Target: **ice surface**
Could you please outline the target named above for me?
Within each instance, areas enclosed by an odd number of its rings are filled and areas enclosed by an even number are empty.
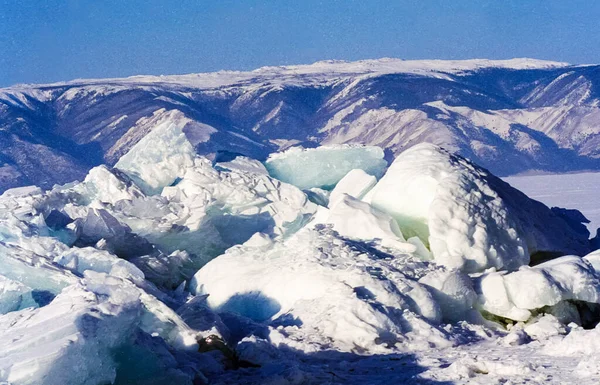
[[[87,271],[91,271],[100,272],[131,279],[142,282],[145,277],[144,273],[132,263],[106,251],[90,247],[80,248],[74,247],[54,257],[53,262],[72,272],[82,275]]]
[[[46,255],[40,255],[15,245],[6,245],[0,243],[0,275],[34,289],[50,298],[61,292],[63,288],[73,284],[77,281],[77,277],[68,271],[58,268],[52,261],[52,255],[47,252]]]
[[[233,245],[245,241],[258,231],[280,236],[295,232],[307,222],[316,209],[316,205],[309,201],[304,193],[297,188],[269,177],[260,162],[242,157],[216,167],[207,159],[186,152],[183,158],[174,155],[154,153],[157,149],[171,146],[161,132],[171,133],[173,126],[159,126],[147,138],[151,146],[136,145],[124,158],[124,163],[116,165],[124,170],[101,167],[93,169],[83,183],[59,188],[55,192],[61,200],[66,196],[78,205],[65,205],[63,209],[73,223],[69,225],[77,237],[71,242],[77,246],[95,246],[129,259],[140,267],[152,282],[169,287],[175,287],[188,278],[201,266]],[[136,185],[169,180],[170,187],[161,182],[153,185],[153,190],[141,189]],[[177,140],[191,144],[181,132]],[[140,181],[144,175],[149,178],[147,182]],[[147,166],[150,174],[144,174]]]
[[[445,322],[454,322],[462,320],[468,320],[475,323],[480,322],[480,315],[474,309],[477,297],[473,285],[469,276],[459,271],[454,271],[436,270],[421,278],[419,282],[429,288],[440,307]]]
[[[0,317],[0,330],[3,337],[0,341],[0,379],[11,383],[26,384],[64,384],[69,383],[88,384],[109,383],[115,380],[117,365],[112,358],[110,350],[127,340],[134,327],[140,305],[137,296],[124,293],[120,296],[101,299],[79,285],[65,290],[48,306],[35,310],[28,309],[17,313],[11,313]]]
[[[5,315],[0,318],[0,379],[18,384],[104,383],[113,381],[120,370],[120,359],[136,359],[127,355],[119,359],[114,356],[115,351],[132,349],[148,358],[155,357],[156,364],[178,373],[177,365],[172,358],[157,356],[157,342],[148,343],[144,336],[156,335],[175,349],[186,350],[195,345],[195,332],[182,321],[177,314],[163,303],[168,298],[145,281],[143,273],[131,263],[105,251],[89,248],[73,248],[65,250],[56,239],[54,248],[50,237],[45,245],[47,255],[38,255],[14,245],[1,245],[0,308]],[[181,372],[177,375],[183,383],[189,383],[195,375]],[[140,378],[148,380],[147,373]],[[139,337],[145,342],[140,346]]]
[[[360,169],[354,169],[347,173],[336,185],[329,197],[329,206],[333,206],[343,194],[347,194],[357,199],[361,199],[374,187],[377,182],[377,178],[375,176],[367,174],[366,172]]]
[[[134,184],[131,181],[127,175],[117,169],[110,169],[103,164],[90,170],[83,183],[78,184],[72,189],[88,200],[88,202],[97,201],[105,203],[114,204],[121,200],[131,200],[143,196],[141,190]]]
[[[35,305],[32,295],[32,289],[24,285],[17,281],[9,279],[0,275],[0,314],[4,314]]]
[[[215,166],[218,168],[230,171],[236,171],[244,173],[244,172],[258,174],[268,175],[268,171],[265,167],[260,161],[246,157],[242,156],[238,156],[231,161],[221,162],[217,162]]]
[[[169,357],[160,356],[160,351],[147,339],[140,341],[138,336],[148,333],[172,333],[168,336],[173,343],[178,341],[174,334],[173,322],[180,322],[173,312],[168,319],[153,307],[148,295],[125,280],[107,275],[97,273],[93,275],[87,274],[84,280],[66,288],[48,305],[39,309],[28,309],[0,316],[0,330],[3,337],[0,341],[0,379],[11,383],[26,384],[64,384],[68,383],[87,384],[113,383],[125,362],[120,360],[153,359],[153,364],[163,366],[165,372],[171,370],[172,383],[190,383],[194,375],[177,369],[177,364],[169,361]],[[114,354],[120,351],[129,352],[133,348],[139,356]],[[149,380],[152,372],[138,374],[142,379]],[[178,337],[184,338],[186,331],[178,330]],[[161,321],[152,321],[153,317],[163,317]]]
[[[596,250],[582,258],[592,265],[593,268],[599,273],[600,273],[600,250]]]
[[[195,154],[194,148],[183,131],[184,127],[190,121],[177,111],[155,127],[115,164],[115,167],[123,171],[132,178],[145,193],[150,195],[160,193],[163,187],[168,186],[183,174],[185,168],[192,165]]]
[[[329,210],[323,209],[321,213],[316,217],[312,223],[314,225],[326,223],[331,225],[339,234],[345,237],[366,241],[371,241],[380,240],[382,245],[411,253],[417,253],[417,246],[410,243],[406,242],[395,220],[389,215],[374,208],[370,205],[346,194],[343,194],[336,199],[334,204]]]
[[[134,184],[120,184],[116,178],[106,178],[114,183],[102,191],[74,186],[58,189],[45,194],[33,189],[8,192],[0,198],[0,204],[7,208],[0,216],[0,227],[8,232],[0,244],[0,313],[7,313],[0,317],[0,380],[16,384],[113,383],[148,383],[150,378],[159,383],[173,383],[190,384],[195,378],[204,376],[198,371],[186,369],[184,365],[197,365],[197,358],[173,357],[196,348],[196,331],[188,326],[166,303],[172,306],[178,303],[145,280],[145,275],[138,267],[114,254],[116,243],[123,247],[124,255],[138,255],[149,242],[135,235],[106,210],[79,206],[73,202],[112,209],[110,188],[116,197],[128,191],[138,191]],[[65,244],[56,231],[66,231],[69,226],[77,242],[91,243],[93,247],[78,247]],[[131,365],[126,362],[142,359],[148,364],[143,373],[132,374],[125,369]],[[221,365],[210,356],[202,359],[206,366],[218,371]],[[114,202],[145,198],[140,192]],[[186,256],[174,257],[172,262],[181,262]],[[88,187],[92,178],[83,183]]]
[[[580,210],[590,222],[587,226],[592,235],[595,235],[596,229],[600,228],[600,209],[597,204],[596,199],[597,193],[600,189],[600,173],[579,173],[575,174],[536,175],[526,176],[517,176],[503,179],[516,188],[522,191],[532,198],[542,202],[550,207],[554,206]]]
[[[312,149],[293,148],[281,153],[272,154],[264,164],[272,177],[294,185],[302,189],[317,187],[331,190],[350,170],[360,169],[369,174],[380,178],[388,164],[384,159],[384,153],[381,148],[372,146],[323,146]]]
[[[308,190],[302,190],[307,196],[310,201],[320,206],[327,207],[329,204],[329,199],[331,191],[326,190],[319,188],[312,188]]]
[[[211,134],[185,124],[184,115],[174,114],[136,145],[115,168],[96,166],[81,183],[73,183],[45,192],[35,187],[10,190],[0,196],[0,381],[18,384],[117,384],[268,383],[275,381],[330,383],[333,370],[343,383],[406,383],[412,381],[529,381],[539,371],[555,375],[556,383],[572,381],[571,374],[554,372],[565,355],[548,364],[546,356],[559,353],[560,339],[594,337],[597,331],[584,332],[578,325],[592,327],[600,318],[599,255],[553,257],[564,252],[586,253],[589,247],[574,212],[553,211],[521,194],[483,170],[434,146],[418,146],[401,155],[378,183],[368,167],[386,167],[381,151],[363,147],[327,148],[289,152],[273,157],[294,172],[292,165],[320,165],[304,190],[269,176],[261,162],[243,157],[216,163],[195,154],[194,146]],[[591,384],[598,369],[584,354],[593,344],[567,352],[574,375],[589,370]],[[529,267],[530,253],[536,262],[549,261]]]
[[[542,340],[547,339],[553,336],[561,335],[566,334],[566,329],[565,324],[560,322],[554,315],[548,314],[544,314],[543,316],[523,328],[526,334],[530,337],[536,340]]]
[[[84,218],[79,218],[73,223],[78,233],[77,246],[86,246],[95,245],[102,240],[105,248],[118,255],[127,258],[148,254],[153,251],[153,247],[147,240],[132,233],[130,228],[126,225],[121,224],[118,220],[107,211],[103,209],[90,209]]]

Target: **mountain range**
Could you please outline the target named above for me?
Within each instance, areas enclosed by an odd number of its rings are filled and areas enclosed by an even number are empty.
[[[600,169],[600,65],[579,65],[530,59],[445,61],[437,60],[408,61],[387,58],[354,62],[325,61],[307,65],[268,67],[246,72],[231,71],[171,76],[136,76],[127,78],[79,80],[42,85],[18,85],[0,89],[0,191],[23,185],[35,184],[45,188],[83,178],[89,169],[100,164],[112,165],[145,135],[160,124],[182,128],[198,152],[214,160],[230,158],[238,153],[262,160],[273,152],[296,146],[312,147],[332,144],[359,143],[383,147],[389,159],[417,143],[430,142],[447,148],[502,176],[528,172],[566,172]]]

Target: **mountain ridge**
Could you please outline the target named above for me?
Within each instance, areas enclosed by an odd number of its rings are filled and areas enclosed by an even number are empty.
[[[412,59],[408,60],[386,57],[377,59],[367,59],[354,61],[340,60],[323,60],[308,64],[269,66],[263,66],[249,71],[223,69],[218,71],[168,75],[135,75],[123,77],[95,78],[79,78],[67,81],[61,81],[49,83],[21,83],[5,87],[0,87],[0,90],[13,88],[30,87],[34,88],[43,87],[57,87],[99,83],[155,82],[162,80],[177,82],[182,82],[188,78],[192,78],[200,76],[236,75],[267,74],[280,75],[287,72],[314,73],[316,69],[320,73],[329,68],[338,72],[350,74],[355,73],[409,73],[416,70],[421,72],[430,71],[456,73],[464,71],[494,67],[495,68],[520,69],[542,69],[566,67],[581,67],[592,66],[596,64],[573,64],[565,62],[527,58],[497,59],[470,59],[454,60],[432,59]]]
[[[563,172],[600,169],[600,91],[600,65],[580,65],[531,59],[492,60],[480,59],[461,61],[428,60],[418,61],[385,58],[353,62],[323,61],[309,65],[264,67],[251,71],[221,71],[216,73],[81,80],[41,85],[20,85],[0,89],[0,191],[25,184],[41,184],[44,188],[82,178],[90,167],[104,163],[112,165],[146,134],[159,124],[178,124],[194,128],[198,152],[213,158],[222,153],[239,153],[264,160],[269,153],[297,145],[312,147],[321,144],[361,143],[381,146],[392,156],[417,143],[430,142],[453,150],[500,175],[514,174],[534,169],[549,172]]]

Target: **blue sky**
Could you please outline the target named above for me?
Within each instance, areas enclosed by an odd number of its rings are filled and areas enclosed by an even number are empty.
[[[519,0],[400,0],[396,1],[346,0],[319,1],[313,0],[280,1],[136,0],[0,0],[0,87],[17,83],[41,83],[79,78],[127,76],[137,74],[171,74],[212,71],[222,69],[251,69],[266,65],[296,64],[328,59],[358,60],[367,58],[394,57],[407,59],[436,58],[445,59],[530,57],[580,63],[600,63],[600,2],[589,0]]]

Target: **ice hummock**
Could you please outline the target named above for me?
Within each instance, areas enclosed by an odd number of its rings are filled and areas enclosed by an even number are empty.
[[[354,169],[359,169],[376,177],[380,177],[387,166],[382,148],[373,146],[342,145],[338,146],[325,146],[307,149],[295,147],[281,153],[272,154],[265,163],[270,175],[284,182],[289,183],[303,189],[308,189],[316,187],[330,190],[349,172]]]
[[[148,295],[135,289],[131,283],[108,274],[87,275],[82,281],[66,288],[47,306],[37,309],[30,308],[0,316],[0,378],[11,383],[26,384],[65,384],[69,383],[86,384],[114,383],[123,372],[120,367],[130,365],[127,361],[147,360],[148,367],[155,365],[162,368],[162,373],[147,372],[138,374],[140,382],[160,380],[178,384],[189,384],[194,378],[194,373],[179,365],[167,348],[160,351],[161,341],[168,340],[166,336],[161,340],[149,336],[160,326],[166,330],[174,330],[170,324],[174,319],[164,319],[160,325],[151,320],[156,316],[165,317],[151,307],[152,301],[143,298]],[[188,331],[180,330],[182,336]]]
[[[546,307],[552,307],[564,301],[574,301],[592,303],[600,303],[600,282],[598,273],[585,258],[574,256],[564,256],[532,267],[524,266],[512,273],[498,272],[490,272],[474,278],[474,283],[478,297],[477,306],[484,311],[494,315],[517,321],[528,321],[532,316],[532,311]]]
[[[417,281],[425,265],[411,253],[397,254],[394,260],[386,260],[385,252],[361,249],[359,245],[342,239],[325,226],[317,230],[303,229],[287,240],[273,241],[266,236],[257,234],[243,245],[233,247],[198,271],[190,284],[193,294],[208,294],[208,304],[217,312],[233,312],[257,322],[266,322],[269,327],[268,339],[304,351],[316,351],[328,346],[344,351],[356,349],[378,353],[387,346],[402,345],[421,346],[426,345],[423,334],[441,346],[448,346],[450,337],[436,326],[443,316],[430,292]]]
[[[62,209],[72,222],[69,226],[76,236],[71,242],[77,246],[96,246],[138,263],[143,270],[155,281],[174,287],[191,276],[201,266],[233,245],[245,241],[258,231],[283,236],[302,227],[316,210],[316,205],[309,201],[304,193],[297,188],[274,179],[262,172],[252,172],[244,170],[214,168],[209,160],[196,156],[189,167],[183,167],[176,175],[178,182],[171,186],[163,186],[159,194],[147,195],[137,187],[136,183],[120,170],[101,167],[99,171],[93,169],[82,184],[58,188],[55,192],[79,204],[66,206]]]
[[[436,261],[448,267],[461,269],[467,272],[479,272],[491,267],[499,269],[515,270],[520,266],[528,264],[532,256],[542,258],[546,255],[576,254],[583,255],[590,251],[589,239],[561,217],[539,202],[532,200],[495,176],[462,158],[431,144],[420,144],[409,149],[397,157],[383,177],[364,199],[380,210],[386,212],[396,219],[405,237],[418,236],[430,249]]]

